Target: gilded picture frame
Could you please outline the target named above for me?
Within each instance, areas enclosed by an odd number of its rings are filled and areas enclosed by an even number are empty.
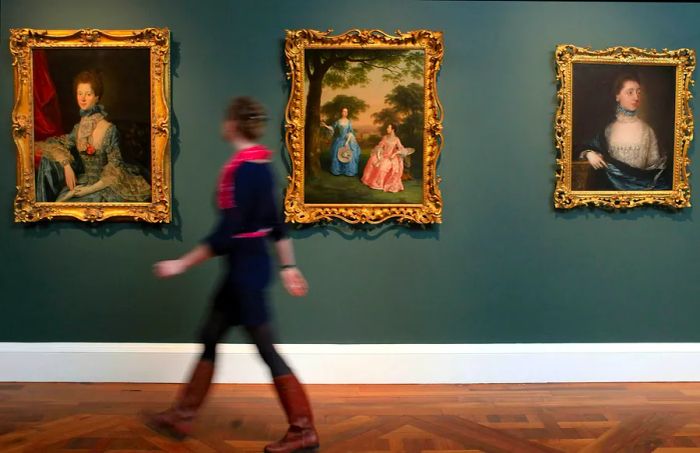
[[[443,111],[438,97],[436,83],[444,51],[443,34],[438,31],[420,30],[390,34],[377,30],[352,30],[336,35],[329,31],[305,29],[286,31],[285,53],[291,81],[291,91],[286,110],[286,146],[292,163],[284,204],[286,222],[303,224],[335,220],[353,224],[364,223],[377,224],[391,219],[401,223],[432,224],[442,221],[442,200],[436,168],[443,141],[442,130]]]
[[[555,53],[558,106],[554,123],[556,147],[558,152],[554,206],[563,209],[590,206],[612,209],[624,209],[647,205],[680,208],[690,207],[689,165],[688,148],[693,136],[694,123],[689,101],[691,97],[692,74],[696,64],[695,50],[690,49],[660,50],[618,46],[597,50],[566,44],[557,46]]]
[[[107,220],[140,221],[151,223],[167,223],[171,221],[170,90],[170,31],[166,28],[151,28],[128,30],[103,30],[93,29],[49,30],[23,28],[10,30],[10,48],[14,73],[14,106],[12,112],[12,135],[17,148],[17,193],[14,203],[14,222],[31,222],[56,219],[94,222]],[[91,100],[81,105],[83,95],[92,96]]]

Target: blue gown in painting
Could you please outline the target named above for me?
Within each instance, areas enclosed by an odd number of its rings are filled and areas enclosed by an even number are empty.
[[[357,176],[359,169],[359,163],[361,150],[355,136],[350,120],[343,124],[338,120],[333,125],[333,141],[330,150],[330,170],[333,175]],[[346,142],[351,152],[351,157],[348,163],[341,162],[338,158],[338,150],[346,144]]]
[[[37,144],[44,151],[37,172],[36,196],[38,201],[59,201],[69,190],[66,185],[63,163],[69,163],[76,175],[77,185],[90,186],[101,180],[106,187],[91,193],[79,197],[75,196],[64,201],[73,202],[142,202],[150,199],[150,185],[139,173],[139,169],[134,165],[125,163],[122,158],[119,146],[119,135],[115,126],[104,119],[106,113],[101,106],[96,106],[91,112],[83,112],[80,124],[76,124],[70,134],[50,138]]]
[[[614,119],[594,137],[579,150],[581,159],[585,159],[585,153],[590,150],[600,153],[606,161],[605,173],[610,184],[615,190],[635,191],[640,190],[671,190],[671,185],[665,156],[660,153],[656,136],[652,128],[633,114],[618,113]]]

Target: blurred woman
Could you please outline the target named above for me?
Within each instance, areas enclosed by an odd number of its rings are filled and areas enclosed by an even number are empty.
[[[304,296],[307,291],[307,283],[295,263],[292,244],[287,235],[275,204],[274,178],[270,164],[272,152],[254,141],[262,135],[266,119],[264,108],[250,97],[235,98],[228,109],[222,128],[222,134],[234,149],[234,153],[222,170],[219,181],[217,198],[221,214],[218,226],[202,243],[178,259],[158,262],[154,267],[155,274],[162,278],[175,276],[216,255],[224,256],[227,263],[227,271],[219,288],[201,334],[204,350],[195,367],[189,384],[185,385],[171,408],[156,414],[146,414],[146,423],[154,429],[179,439],[191,433],[193,421],[208,392],[213,376],[217,345],[231,326],[242,325],[270,370],[276,390],[289,422],[289,428],[284,438],[264,448],[266,453],[287,453],[317,448],[319,443],[309,402],[302,386],[274,347],[274,333],[271,326],[265,291],[271,280],[271,267],[266,242],[270,237],[275,243],[282,283],[292,296]]]

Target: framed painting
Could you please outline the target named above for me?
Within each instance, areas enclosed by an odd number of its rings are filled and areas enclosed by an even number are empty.
[[[14,107],[12,113],[12,134],[17,147],[17,193],[14,205],[15,222],[33,222],[48,219],[69,219],[94,222],[109,219],[136,220],[154,223],[169,222],[171,218],[170,169],[170,31],[161,27],[136,30],[58,30],[12,29],[10,43],[14,72]]]
[[[666,50],[659,51],[630,47],[612,47],[600,51],[568,45],[559,45],[555,54],[559,86],[555,128],[555,137],[558,154],[554,203],[556,208],[572,208],[585,205],[616,209],[622,209],[645,205],[654,205],[678,208],[690,207],[690,194],[687,151],[693,136],[693,116],[689,105],[692,74],[695,67],[695,52],[690,49]]]
[[[286,144],[293,165],[285,200],[286,221],[294,223],[312,223],[322,221],[339,220],[351,223],[379,223],[389,220],[421,224],[440,223],[442,218],[442,201],[436,167],[442,143],[442,108],[437,96],[436,81],[443,54],[442,32],[421,30],[390,35],[378,30],[352,30],[339,35],[307,29],[287,31],[285,49],[291,83],[291,92],[286,111]]]

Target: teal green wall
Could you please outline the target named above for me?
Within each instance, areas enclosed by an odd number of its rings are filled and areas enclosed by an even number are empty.
[[[273,125],[282,125],[288,92],[282,53],[284,29],[377,28],[387,31],[421,29],[444,30],[446,51],[437,87],[445,110],[444,131],[446,142],[438,168],[444,199],[444,224],[424,231],[391,226],[358,231],[344,225],[293,231],[299,260],[311,284],[310,295],[300,300],[285,296],[277,284],[271,292],[282,343],[489,343],[512,342],[699,342],[700,236],[697,207],[675,213],[649,208],[616,213],[588,210],[557,212],[552,208],[555,154],[552,129],[556,89],[552,51],[559,42],[601,48],[617,44],[651,48],[700,48],[700,6],[691,4],[351,1],[275,1],[95,0],[89,1],[3,0],[0,51],[0,179],[0,341],[82,341],[187,342],[196,340],[195,334],[220,269],[213,261],[174,281],[157,281],[149,272],[154,261],[183,253],[206,234],[216,216],[211,203],[215,174],[229,152],[218,137],[220,114],[231,95],[254,94],[270,108]],[[164,227],[135,224],[89,225],[65,222],[26,226],[13,224],[12,203],[15,192],[15,148],[10,136],[13,76],[8,46],[9,27],[130,29],[164,25],[172,30],[173,50],[174,178],[174,223]],[[283,179],[281,128],[272,127],[263,142],[280,151],[278,162],[280,183]],[[693,177],[693,201],[700,205],[700,179]],[[689,170],[700,176],[697,158]]]

